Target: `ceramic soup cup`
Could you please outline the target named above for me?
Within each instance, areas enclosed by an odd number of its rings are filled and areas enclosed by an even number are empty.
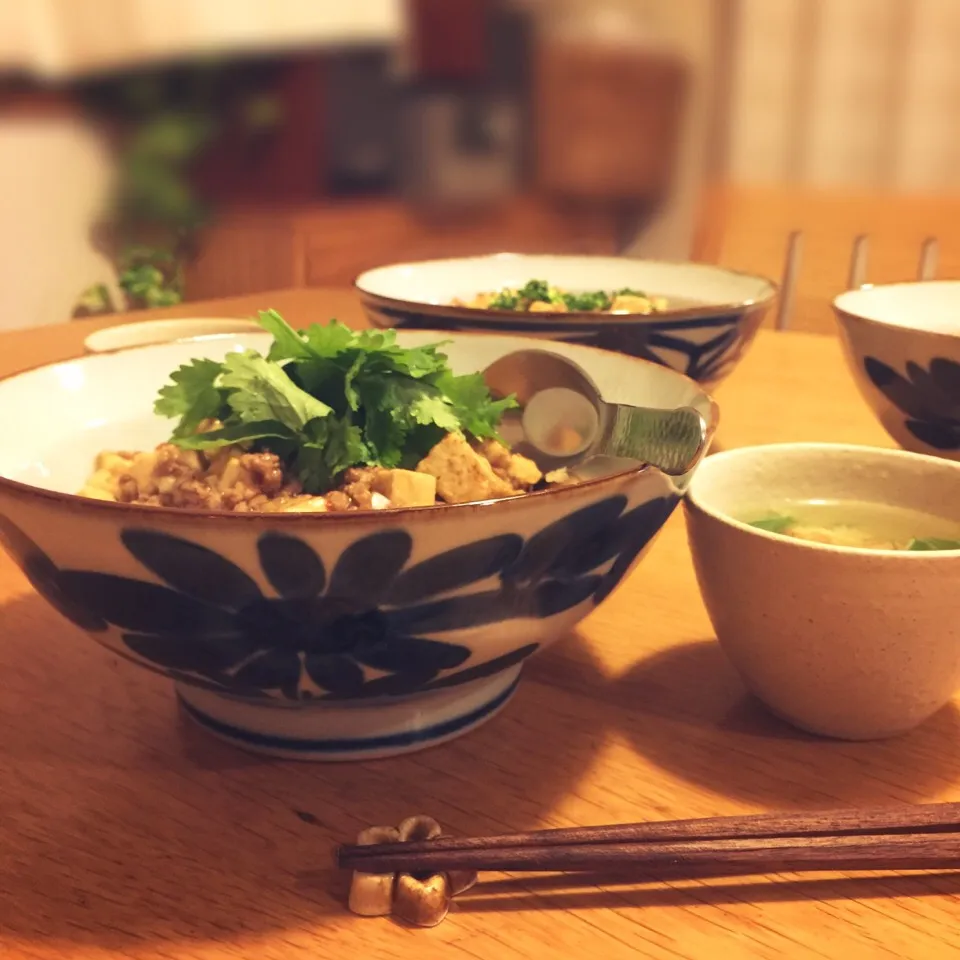
[[[725,451],[707,458],[693,480],[686,503],[689,540],[701,593],[720,643],[747,685],[772,711],[796,726],[817,734],[857,740],[888,737],[909,730],[943,707],[960,687],[960,619],[957,615],[957,590],[960,585],[960,550],[933,552],[842,547],[792,538],[749,525],[784,502],[847,501],[897,506],[936,515],[955,530],[960,522],[960,464],[902,451],[824,444],[778,444]]]

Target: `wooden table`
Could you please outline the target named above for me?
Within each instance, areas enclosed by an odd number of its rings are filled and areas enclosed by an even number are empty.
[[[341,882],[331,868],[331,847],[372,823],[395,823],[411,813],[430,812],[454,833],[733,813],[769,809],[960,798],[960,712],[949,706],[914,733],[890,742],[854,744],[811,739],[772,719],[744,690],[716,644],[699,598],[678,512],[638,572],[571,636],[529,665],[518,696],[494,722],[451,744],[400,759],[343,765],[267,761],[216,743],[178,717],[169,683],[114,659],[47,608],[8,561],[0,561],[2,720],[0,760],[0,957],[82,960],[102,958],[433,958],[778,958],[934,958],[960,955],[960,876],[788,876],[600,886],[554,878],[491,877],[459,900],[451,917],[434,930],[408,930],[383,919],[361,920],[345,912]],[[724,418],[721,445],[809,439],[889,444],[846,376],[836,338],[765,332],[732,380],[718,391]],[[343,291],[301,290],[198,305],[166,313],[230,314],[272,305],[300,323],[337,314],[347,321],[360,320],[357,303]],[[7,370],[77,353],[90,323],[0,336],[0,367]]]

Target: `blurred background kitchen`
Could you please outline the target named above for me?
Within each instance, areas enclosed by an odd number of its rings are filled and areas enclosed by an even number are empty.
[[[497,251],[622,253],[632,256],[706,260],[781,278],[788,248],[796,268],[788,283],[807,329],[830,329],[828,298],[850,282],[851,247],[859,251],[856,280],[960,275],[960,1],[954,0],[278,0],[20,0],[0,5],[0,328],[43,325],[81,316],[297,286],[346,286],[364,268],[393,261]]]

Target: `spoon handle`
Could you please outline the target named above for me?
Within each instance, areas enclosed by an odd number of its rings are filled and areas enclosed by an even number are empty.
[[[691,407],[667,410],[659,410],[609,403],[605,443],[601,452],[612,456],[629,458],[649,463],[671,476],[681,476],[691,469],[699,457],[706,442],[706,422],[698,411]]]

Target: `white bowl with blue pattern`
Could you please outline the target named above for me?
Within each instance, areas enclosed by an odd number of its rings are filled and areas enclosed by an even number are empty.
[[[767,279],[706,264],[645,260],[622,257],[499,253],[495,255],[393,264],[366,271],[354,281],[368,318],[375,326],[514,334],[592,346],[645,359],[674,369],[710,388],[728,376],[753,341],[776,294],[776,286]],[[668,299],[667,310],[653,314],[602,314],[583,312],[553,312],[531,313],[452,306],[452,299],[467,301],[480,293],[520,287],[532,279],[544,280],[564,291],[577,292],[631,288]]]
[[[861,393],[889,435],[901,446],[911,451],[960,461],[960,280],[944,280],[868,285],[842,293],[833,302],[847,361]]]
[[[455,737],[492,716],[513,695],[525,659],[558,639],[602,602],[641,557],[683,494],[693,474],[674,480],[646,466],[577,485],[495,502],[337,514],[219,514],[97,501],[72,495],[83,483],[99,450],[148,449],[167,438],[170,424],[152,413],[153,399],[172,369],[200,355],[220,360],[228,351],[251,348],[267,352],[269,335],[243,334],[212,340],[151,346],[50,365],[0,381],[0,408],[9,422],[0,456],[0,540],[47,601],[114,654],[172,679],[185,712],[212,733],[251,750],[296,758],[353,759],[405,752]],[[583,347],[555,343],[548,348],[581,363],[611,401],[669,408],[693,404],[715,430],[717,406],[696,383],[661,366]],[[530,342],[519,338],[460,336],[445,348],[455,373],[473,372]],[[400,333],[402,346],[436,342],[437,333]]]

